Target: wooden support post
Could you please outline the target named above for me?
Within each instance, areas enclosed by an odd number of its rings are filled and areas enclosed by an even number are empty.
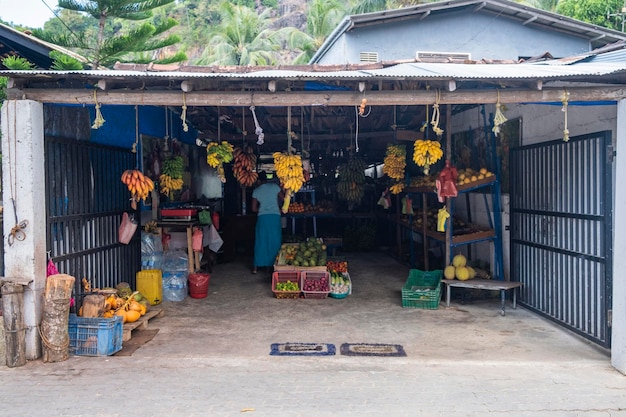
[[[11,367],[25,366],[26,362],[26,334],[23,313],[24,302],[23,298],[24,292],[24,286],[20,284],[11,282],[5,282],[1,288],[6,347],[6,366]]]
[[[43,362],[59,362],[67,360],[69,355],[69,342],[68,325],[71,293],[75,280],[73,276],[62,274],[56,274],[48,277],[46,281],[46,286],[44,295],[43,316],[41,324],[41,331],[43,358]]]

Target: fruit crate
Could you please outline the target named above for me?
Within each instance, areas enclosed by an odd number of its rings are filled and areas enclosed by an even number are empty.
[[[122,349],[123,332],[123,319],[120,315],[112,318],[89,318],[79,317],[74,314],[70,314],[69,319],[68,331],[69,337],[69,352],[74,355],[85,356],[108,356],[114,354]]]
[[[301,274],[301,288],[303,292],[305,298],[311,298],[320,299],[327,298],[330,292],[330,274],[326,271],[303,271]],[[308,281],[312,281],[316,282],[316,285],[320,285],[328,290],[305,290],[305,283]]]
[[[415,269],[410,269],[407,280],[402,289],[402,307],[428,309],[438,309],[439,304],[441,297],[441,288],[442,270],[427,271],[423,271]]]
[[[300,272],[296,271],[275,271],[272,275],[272,291],[276,298],[283,299],[299,299],[302,287],[301,282]],[[281,291],[276,289],[278,283],[286,282],[289,281],[294,282],[298,285],[299,291]]]

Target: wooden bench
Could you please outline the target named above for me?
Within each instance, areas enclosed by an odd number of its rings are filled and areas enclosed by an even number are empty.
[[[452,279],[445,279],[441,281],[446,287],[446,306],[449,307],[451,295],[451,287],[476,289],[483,290],[500,290],[501,306],[501,315],[505,316],[505,308],[506,290],[513,290],[512,304],[514,309],[516,308],[516,289],[522,286],[522,283],[517,282],[481,279],[474,279],[463,281]]]

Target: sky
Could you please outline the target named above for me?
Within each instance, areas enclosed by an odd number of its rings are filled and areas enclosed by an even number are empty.
[[[54,16],[50,9],[54,10],[57,5],[57,0],[0,0],[0,17],[3,21],[33,28],[41,28],[45,22]],[[46,3],[50,8],[46,7]]]

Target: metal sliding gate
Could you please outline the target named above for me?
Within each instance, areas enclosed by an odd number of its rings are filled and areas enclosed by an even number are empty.
[[[111,287],[122,281],[135,285],[135,273],[141,268],[140,240],[137,236],[127,245],[118,243],[118,229],[123,212],[129,210],[129,193],[119,178],[123,170],[136,167],[136,155],[127,150],[97,145],[82,141],[45,138],[47,235],[47,250],[60,272],[76,277],[75,294],[82,293],[81,281],[83,277],[88,279],[94,288]]]
[[[511,205],[510,215],[511,237],[511,279],[523,283],[520,300],[521,304],[604,347],[610,347],[610,319],[612,278],[612,207],[611,132],[601,132],[570,139],[569,143],[561,140],[512,149],[510,153]]]

